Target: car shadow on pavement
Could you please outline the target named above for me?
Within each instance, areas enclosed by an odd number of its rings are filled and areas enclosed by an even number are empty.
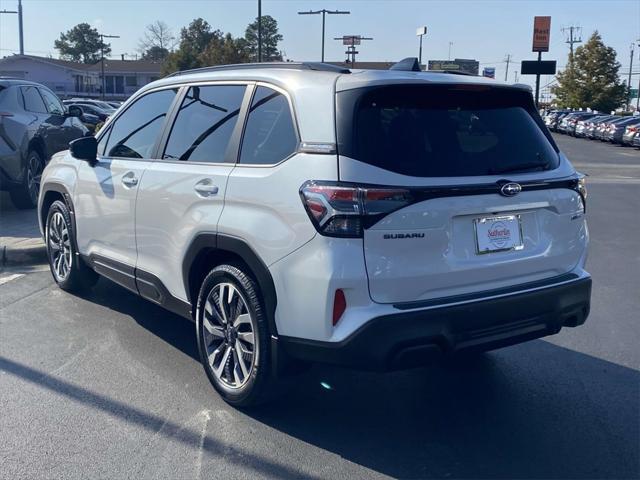
[[[292,437],[336,454],[349,461],[389,476],[408,478],[637,478],[640,473],[640,371],[551,344],[545,340],[538,340],[498,351],[414,370],[381,374],[317,365],[307,372],[292,378],[285,393],[269,404],[241,412]],[[110,285],[86,297],[132,317],[139,325],[198,361],[193,323]],[[281,471],[280,476],[290,476],[290,472]],[[112,295],[114,287],[120,294]]]

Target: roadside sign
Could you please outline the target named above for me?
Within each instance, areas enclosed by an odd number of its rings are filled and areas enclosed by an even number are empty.
[[[520,73],[523,75],[552,75],[556,73],[556,60],[541,61],[543,60],[537,61],[521,61],[521,69]]]
[[[427,27],[425,26],[417,28],[416,33],[417,37],[418,36],[426,35],[427,31]]]
[[[491,78],[495,78],[495,67],[485,67],[484,69],[483,67],[482,76],[484,77]]]
[[[548,52],[549,50],[551,16],[536,16],[534,19],[533,42],[532,52]]]
[[[342,37],[343,45],[347,45],[351,46],[356,45],[360,45],[361,43],[361,37],[359,36],[355,36],[351,35],[353,36],[344,36]]]

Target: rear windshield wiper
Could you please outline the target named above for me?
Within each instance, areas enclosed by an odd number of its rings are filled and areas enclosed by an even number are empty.
[[[489,172],[491,174],[500,174],[504,173],[520,171],[525,170],[534,170],[538,169],[547,170],[549,166],[549,162],[545,161],[546,162],[532,162],[513,165],[506,166],[502,168],[490,169]]]

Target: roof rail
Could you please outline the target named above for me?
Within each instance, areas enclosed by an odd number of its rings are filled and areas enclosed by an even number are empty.
[[[457,75],[468,76],[478,76],[471,73],[459,70],[429,70],[429,72],[434,73],[441,73]]]
[[[347,68],[320,62],[263,62],[261,63],[251,63],[235,64],[211,66],[175,72],[166,76],[166,78],[195,73],[231,70],[256,69],[262,69],[275,68],[297,70],[306,70],[321,71],[348,74],[352,72]]]

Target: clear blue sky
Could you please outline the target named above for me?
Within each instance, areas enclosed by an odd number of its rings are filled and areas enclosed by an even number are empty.
[[[471,0],[413,0],[263,0],[263,12],[276,18],[284,38],[281,48],[290,60],[320,60],[321,16],[298,16],[297,11],[321,8],[351,10],[351,15],[327,16],[326,60],[344,60],[344,47],[331,38],[345,34],[361,34],[375,38],[360,47],[359,60],[388,61],[418,55],[418,38],[414,35],[418,26],[427,25],[429,30],[423,45],[423,59],[447,59],[449,42],[453,42],[451,58],[475,58],[485,66],[496,66],[497,78],[504,78],[506,54],[511,54],[515,63],[510,66],[509,80],[514,81],[513,72],[519,70],[519,60],[536,58],[531,51],[532,24],[534,15],[551,15],[552,27],[550,51],[543,58],[556,59],[560,67],[565,65],[568,49],[561,28],[570,25],[581,25],[584,40],[596,29],[600,31],[606,44],[616,48],[624,72],[628,72],[630,43],[640,38],[640,0],[511,0],[493,1]],[[165,21],[178,36],[180,29],[196,17],[202,17],[214,27],[237,36],[243,34],[246,26],[257,14],[257,0],[23,0],[26,54],[58,56],[52,45],[60,33],[81,22],[88,22],[106,34],[116,34],[122,37],[111,41],[114,56],[136,53],[139,39],[146,25],[155,20]],[[1,14],[0,19],[0,57],[18,52],[17,15]],[[17,10],[17,0],[0,0],[0,9]],[[634,71],[640,71],[637,47]],[[532,77],[519,79],[531,83]]]

